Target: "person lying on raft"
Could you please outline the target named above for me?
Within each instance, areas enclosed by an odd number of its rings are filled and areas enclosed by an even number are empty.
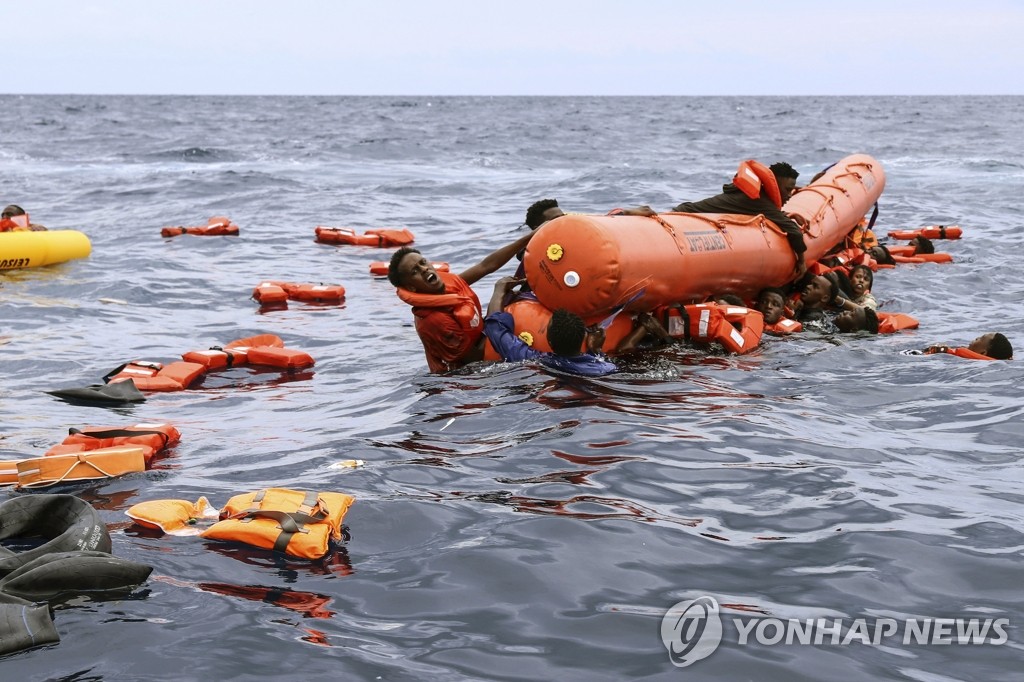
[[[547,339],[553,352],[549,353],[533,349],[514,333],[514,320],[511,314],[502,311],[502,302],[514,286],[522,282],[512,277],[503,277],[495,285],[493,294],[488,306],[488,314],[484,322],[484,332],[493,347],[505,361],[536,360],[546,367],[581,376],[602,376],[618,371],[618,367],[599,356],[604,340],[604,330],[599,327],[589,332],[580,317],[564,309],[555,309],[548,324]],[[585,339],[587,344],[587,353],[580,352]]]
[[[946,345],[937,345],[921,350],[904,351],[904,354],[917,355],[928,355],[946,353],[970,359],[1009,360],[1013,358],[1013,350],[1012,345],[1006,336],[1000,333],[987,333],[976,338],[965,348]]]
[[[483,358],[483,316],[479,300],[470,285],[505,265],[515,254],[526,246],[532,236],[532,232],[492,253],[460,274],[438,272],[427,258],[413,247],[403,247],[394,253],[389,264],[388,279],[396,288],[398,297],[413,307],[415,328],[423,344],[429,370],[438,373],[456,369]]]
[[[28,214],[19,206],[11,204],[5,207],[0,215],[0,232],[11,231],[45,231],[48,229],[41,225],[31,223]]]
[[[682,202],[671,210],[677,213],[700,213],[754,215],[763,215],[785,232],[788,241],[796,257],[796,264],[794,270],[794,280],[802,277],[808,268],[804,258],[806,248],[801,227],[797,221],[803,221],[802,217],[789,215],[781,210],[796,188],[796,180],[800,174],[787,162],[778,162],[769,167],[778,188],[781,201],[778,205],[770,197],[767,183],[763,183],[760,196],[752,199],[733,183],[724,184],[722,193],[697,202]],[[652,216],[656,213],[647,205],[618,211],[626,215]]]

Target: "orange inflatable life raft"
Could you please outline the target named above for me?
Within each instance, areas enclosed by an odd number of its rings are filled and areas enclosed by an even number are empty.
[[[749,301],[764,287],[784,285],[792,279],[796,258],[782,230],[762,216],[668,213],[653,217],[564,215],[537,228],[524,256],[525,275],[538,300],[550,309],[566,308],[591,323],[628,301],[627,311],[642,312],[663,305],[695,303],[712,298],[721,291],[730,291]],[[843,239],[876,201],[884,186],[885,176],[879,163],[867,155],[853,155],[840,161],[816,181],[796,192],[785,205],[785,211],[805,219],[806,262],[815,262]]]
[[[958,226],[938,226],[927,226],[913,230],[896,230],[888,232],[888,237],[899,240],[911,240],[919,236],[929,239],[960,239],[962,235],[962,229]]]
[[[121,446],[135,445],[143,448],[147,464],[154,454],[180,442],[180,432],[170,423],[138,423],[127,427],[105,426],[92,426],[81,429],[71,428],[62,443],[51,448],[43,456],[63,455]]]
[[[341,528],[344,517],[355,498],[348,494],[325,492],[308,492],[279,488],[271,488],[232,497],[221,511],[221,521],[199,533],[203,538],[226,541],[234,541],[285,553],[291,556],[307,559],[321,558],[328,552],[330,541],[340,541],[342,536]]]
[[[315,241],[322,243],[345,245],[356,245],[376,247],[381,248],[403,246],[414,243],[414,235],[407,229],[371,229],[360,235],[350,228],[316,226],[315,231]]]
[[[371,275],[379,277],[387,277],[389,270],[389,262],[375,261],[370,263],[369,270]],[[449,272],[450,268],[449,264],[445,262],[431,262],[432,267],[437,271],[442,272]]]
[[[28,459],[17,462],[17,489],[28,489],[45,487],[69,481],[94,480],[112,478],[129,473],[146,471],[145,447],[139,446],[118,446],[64,455],[57,455]]]
[[[238,236],[240,228],[226,217],[219,216],[210,218],[206,226],[177,227],[164,227],[161,231],[161,236],[167,238],[187,234],[198,236]]]

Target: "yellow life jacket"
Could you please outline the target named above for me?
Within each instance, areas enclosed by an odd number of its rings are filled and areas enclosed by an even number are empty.
[[[330,540],[340,541],[341,527],[345,513],[356,498],[347,494],[326,492],[308,492],[277,488],[269,488],[232,497],[221,511],[221,520],[200,534],[203,538],[240,542],[262,548],[283,552],[299,558],[316,559],[326,555]]]

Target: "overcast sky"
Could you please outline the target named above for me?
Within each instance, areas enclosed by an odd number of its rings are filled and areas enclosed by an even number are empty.
[[[0,69],[0,93],[178,94],[536,95],[803,95],[1024,94],[1024,0],[863,0],[859,2],[735,0],[283,0],[0,0],[5,47]]]

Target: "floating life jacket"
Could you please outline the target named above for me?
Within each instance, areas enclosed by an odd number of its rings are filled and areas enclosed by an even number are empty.
[[[389,272],[389,263],[380,261],[375,261],[370,263],[369,268],[371,275],[375,276],[386,277]],[[449,264],[445,262],[431,262],[432,267],[439,272],[449,272],[450,268]]]
[[[17,461],[17,489],[29,489],[48,486],[69,481],[93,480],[113,478],[129,473],[146,471],[146,447],[133,445],[112,447],[63,455],[54,455]]]
[[[282,283],[282,287],[285,291],[289,299],[299,301],[307,302],[338,303],[344,300],[346,291],[342,285],[309,284],[299,284],[298,283]]]
[[[252,298],[262,305],[277,305],[287,302],[288,295],[280,283],[266,281],[268,282],[262,282],[255,287],[252,294]]]
[[[282,552],[299,558],[314,559],[322,557],[327,553],[330,541],[338,541],[342,538],[341,527],[345,514],[355,498],[347,494],[326,492],[315,493],[279,488],[271,488],[232,497],[221,511],[221,520],[200,533],[203,538],[240,542],[262,548]]]
[[[71,428],[68,435],[61,444],[50,448],[43,456],[64,455],[126,445],[136,445],[144,448],[145,461],[148,463],[154,454],[180,441],[180,432],[170,423],[140,423],[125,427],[100,427],[92,426],[81,429]]]
[[[927,226],[914,230],[896,230],[888,232],[888,237],[899,240],[911,240],[919,236],[929,239],[960,239],[962,235],[962,229],[958,226],[939,226]]]
[[[370,246],[380,248],[402,246],[413,243],[414,235],[407,229],[368,229],[365,234],[359,235],[352,228],[316,226],[315,231],[315,241],[322,243]]]
[[[109,372],[103,379],[105,383],[111,383],[127,380],[132,380],[140,391],[179,391],[187,388],[206,371],[206,367],[201,364],[183,361],[177,361],[164,365],[155,362],[145,361],[131,361]]]
[[[917,329],[919,325],[918,320],[909,315],[902,313],[894,313],[875,311],[879,321],[879,326],[878,333],[883,334],[888,334],[907,329]]]
[[[968,348],[964,347],[932,346],[924,351],[924,355],[941,354],[941,353],[950,354],[964,359],[985,360],[995,360],[995,358],[973,351]]]
[[[679,307],[673,306],[659,309],[665,328],[672,337],[707,343],[718,342],[730,353],[743,354],[749,352],[758,346],[764,328],[763,315],[758,311],[750,308],[712,303],[701,303]]]
[[[802,324],[798,321],[784,317],[781,317],[777,322],[771,325],[765,325],[764,332],[774,335],[786,335],[799,332],[803,329]]]
[[[221,216],[209,218],[207,226],[178,227],[164,227],[161,231],[161,236],[167,238],[187,234],[199,236],[238,236],[239,232],[239,227],[228,218]]]
[[[741,162],[733,179],[733,184],[752,200],[760,197],[762,189],[767,192],[769,198],[780,210],[782,206],[781,194],[776,178],[769,168],[755,160],[751,159]]]
[[[202,530],[194,526],[201,519],[214,519],[219,517],[218,510],[211,507],[206,497],[200,497],[195,503],[179,499],[155,500],[138,503],[127,510],[126,514],[141,526],[158,530],[171,535],[199,535]]]

